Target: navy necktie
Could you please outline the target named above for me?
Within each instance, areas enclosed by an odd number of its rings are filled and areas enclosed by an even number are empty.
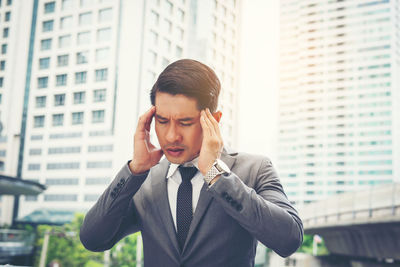
[[[192,199],[192,187],[191,180],[197,171],[197,167],[184,167],[180,166],[179,169],[182,179],[182,181],[178,189],[177,200],[177,210],[176,214],[177,228],[177,236],[180,248],[182,250],[188,233],[193,216]]]

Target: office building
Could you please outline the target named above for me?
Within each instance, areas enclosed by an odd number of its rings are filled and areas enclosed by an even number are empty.
[[[369,186],[393,182],[400,179],[400,71],[400,48],[399,1],[363,1],[302,0],[304,1],[281,1],[281,16],[279,112],[279,160],[278,169],[286,191],[290,200],[299,205],[325,198],[330,195],[348,191],[365,189]]]

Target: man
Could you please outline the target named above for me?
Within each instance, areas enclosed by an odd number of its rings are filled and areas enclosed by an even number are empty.
[[[151,91],[151,99],[152,107],[140,117],[134,137],[134,158],[125,165],[86,216],[80,232],[81,241],[87,249],[94,251],[103,251],[109,249],[122,238],[137,231],[141,231],[144,248],[144,265],[152,267],[171,267],[175,266],[206,267],[254,266],[254,261],[257,239],[283,257],[293,254],[302,242],[303,235],[302,223],[295,210],[289,203],[270,161],[264,157],[229,151],[224,148],[219,126],[222,113],[217,110],[220,83],[214,72],[207,66],[197,61],[185,59],[170,64],[159,76]],[[155,121],[155,129],[161,148],[157,148],[150,142],[149,133],[153,117]],[[160,160],[164,154],[166,159]]]

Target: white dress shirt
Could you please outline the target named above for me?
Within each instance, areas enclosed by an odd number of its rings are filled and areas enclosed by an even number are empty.
[[[180,164],[171,163],[167,175],[167,190],[169,202],[170,207],[172,216],[174,222],[175,230],[177,230],[176,218],[177,200],[177,194],[179,186],[182,180],[181,175],[178,169]],[[192,201],[193,212],[194,214],[199,198],[201,189],[204,184],[204,181],[202,173],[199,170],[191,180],[192,186]],[[191,161],[183,164],[183,166],[187,167],[194,166],[198,169],[198,157]]]

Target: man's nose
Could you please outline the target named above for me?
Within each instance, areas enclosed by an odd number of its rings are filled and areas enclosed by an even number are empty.
[[[181,142],[182,140],[181,134],[180,134],[178,129],[177,129],[176,125],[172,124],[170,124],[167,131],[166,135],[166,139],[168,143],[174,143]]]

